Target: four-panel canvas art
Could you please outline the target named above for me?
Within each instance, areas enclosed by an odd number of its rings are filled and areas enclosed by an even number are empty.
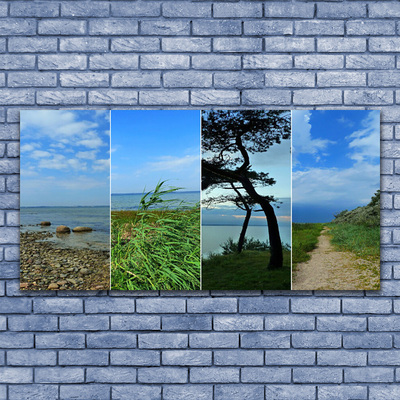
[[[380,113],[374,110],[317,111],[301,110],[126,110],[120,111],[78,110],[21,111],[21,208],[20,285],[23,290],[377,290],[380,286]]]

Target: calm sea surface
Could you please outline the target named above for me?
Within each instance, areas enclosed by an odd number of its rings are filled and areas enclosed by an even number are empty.
[[[183,205],[188,206],[192,206],[200,201],[200,192],[194,191],[189,192],[175,192],[167,194],[162,196],[162,199],[169,201],[164,205],[170,208],[175,208],[179,207]],[[140,205],[140,201],[143,195],[144,194],[139,194],[135,193],[131,194],[111,194],[111,210],[137,210]],[[161,208],[163,204],[159,204],[152,207],[153,208]]]
[[[55,243],[57,247],[78,248],[89,248],[94,249],[109,250],[110,242],[110,210],[107,205],[106,207],[22,207],[20,213],[21,232],[30,231],[50,232],[55,233],[57,225],[65,225],[71,228],[78,226],[87,226],[93,228],[92,232],[66,234],[57,237],[46,239]],[[37,225],[42,221],[50,221],[52,225],[48,227],[42,227]]]
[[[239,238],[242,226],[224,226],[202,225],[202,253],[203,257],[207,257],[211,252],[216,253],[221,253],[222,251],[220,245],[226,242],[230,237],[237,242]],[[268,237],[268,231],[266,226],[248,226],[246,234],[246,239],[253,238],[265,242]],[[290,223],[280,223],[280,232],[282,243],[286,243],[290,245],[291,241],[291,228]]]

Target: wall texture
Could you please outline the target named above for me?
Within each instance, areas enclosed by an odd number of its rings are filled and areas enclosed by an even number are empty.
[[[396,1],[213,1],[48,1],[1,1],[0,10],[0,258],[0,399],[217,399],[369,399],[371,400],[400,398],[400,341],[400,222],[400,111],[399,32],[400,3]],[[382,264],[382,290],[378,292],[145,292],[19,292],[19,109],[31,108],[115,108],[318,108],[372,108],[381,110]]]

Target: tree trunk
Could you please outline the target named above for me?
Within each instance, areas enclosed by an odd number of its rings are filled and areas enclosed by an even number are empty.
[[[246,207],[246,214],[244,222],[242,226],[242,227],[238,243],[238,253],[241,253],[243,247],[245,236],[249,222],[251,215],[252,211],[251,208]]]

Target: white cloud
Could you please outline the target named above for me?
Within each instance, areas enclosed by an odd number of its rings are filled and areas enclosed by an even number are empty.
[[[76,157],[81,159],[94,160],[95,160],[97,151],[93,150],[91,151],[83,151],[77,152]]]
[[[94,161],[93,166],[94,167],[92,167],[94,171],[101,171],[108,170],[110,167],[110,159],[102,159]]]
[[[147,169],[154,171],[169,171],[178,172],[184,168],[188,168],[194,163],[200,163],[199,153],[194,155],[187,155],[183,157],[167,156],[163,156],[158,158],[159,161],[151,162],[147,164]]]
[[[47,158],[52,156],[51,152],[39,150],[34,150],[31,154],[30,156],[35,159]]]
[[[26,143],[20,147],[20,152],[29,152],[34,150],[35,149],[40,147],[40,144],[36,143]]]
[[[311,127],[310,121],[311,111],[301,111],[297,110],[292,112],[292,126],[293,160],[293,164],[296,164],[298,155],[302,153],[317,155],[318,152],[326,148],[329,144],[333,144],[334,142],[330,140],[326,139],[318,139],[312,138],[311,133]]]

